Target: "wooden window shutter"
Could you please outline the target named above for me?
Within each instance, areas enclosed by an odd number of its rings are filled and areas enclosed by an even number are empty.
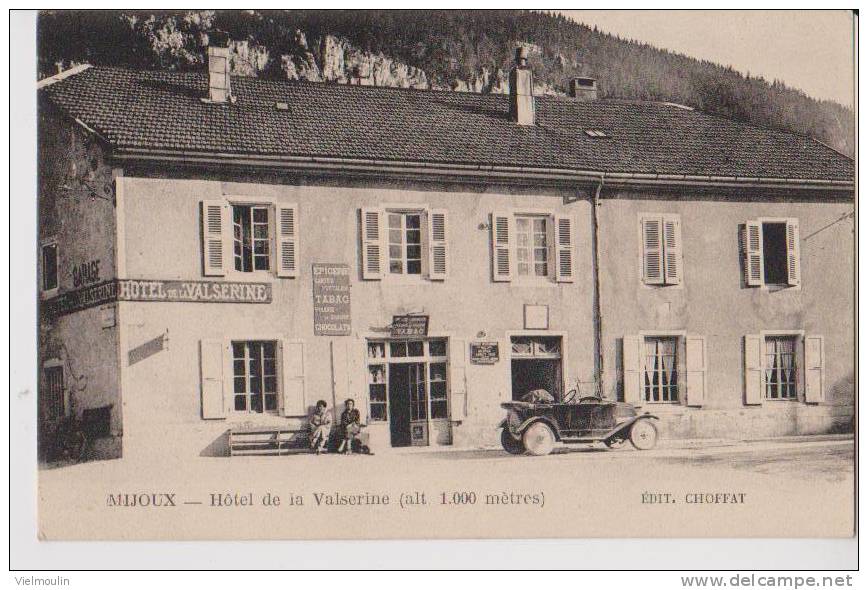
[[[824,375],[824,340],[823,336],[810,335],[805,337],[804,345],[805,361],[805,401],[808,403],[819,403],[825,400]]]
[[[231,230],[230,207],[227,202],[216,200],[201,200],[202,251],[203,259],[203,275],[208,276],[225,276],[229,264],[231,250],[228,237]]]
[[[512,281],[512,263],[513,219],[511,212],[492,212],[491,227],[492,251],[492,264],[493,280],[497,282]]]
[[[200,363],[202,419],[221,419],[226,417],[226,405],[224,401],[224,358],[226,354],[224,350],[224,341],[215,339],[205,339],[200,341]]]
[[[764,268],[763,249],[762,224],[757,221],[749,221],[745,223],[744,244],[744,254],[745,284],[748,286],[760,286],[764,284]]]
[[[304,346],[302,342],[285,340],[280,342],[282,375],[282,383],[280,411],[281,415],[295,417],[308,415],[308,410],[305,395],[305,369]]]
[[[361,215],[362,272],[362,279],[367,280],[382,280],[384,271],[384,256],[383,210],[376,208],[361,208]]]
[[[431,280],[445,280],[448,275],[449,266],[447,244],[447,211],[443,209],[433,209],[428,215],[428,275]]]
[[[787,258],[788,285],[795,286],[800,284],[800,249],[799,226],[797,220],[793,219],[787,221],[786,228]]]
[[[450,405],[452,418],[463,417],[467,417],[466,357],[466,341],[462,339],[449,338],[449,356],[448,360],[449,372],[449,385],[451,397]]]
[[[555,217],[555,235],[556,245],[555,276],[556,282],[573,282],[574,278],[574,251],[573,228],[574,226],[572,217],[559,215]]]
[[[680,221],[678,216],[664,216],[662,220],[663,224],[663,233],[665,269],[665,283],[672,285],[681,283],[682,279],[682,242]]]
[[[277,277],[298,277],[299,227],[298,206],[294,204],[277,206],[277,253],[278,257],[277,266]]]
[[[635,335],[623,336],[623,377],[624,399],[625,402],[638,406],[642,405],[644,399],[643,392],[644,366],[642,360],[641,347],[643,339],[639,336]]]
[[[687,389],[687,405],[697,407],[703,405],[706,391],[707,358],[705,337],[696,335],[688,335],[685,339],[686,381]]]
[[[745,405],[757,405],[762,404],[763,399],[764,377],[764,340],[762,336],[758,335],[745,335],[744,340],[745,370]]]
[[[663,259],[662,222],[661,217],[657,216],[655,217],[642,217],[642,224],[643,270],[643,279],[646,284],[664,284],[664,263]]]

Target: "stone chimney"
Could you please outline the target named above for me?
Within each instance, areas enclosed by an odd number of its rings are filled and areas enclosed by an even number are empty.
[[[516,49],[515,65],[510,72],[509,80],[510,114],[511,119],[521,125],[535,125],[535,108],[533,92],[533,76],[527,62],[527,47],[520,47]]]
[[[570,97],[574,98],[580,101],[592,101],[597,99],[598,93],[597,83],[596,79],[585,77],[571,79],[569,93]]]
[[[228,101],[234,102],[231,92],[229,36],[225,33],[218,31],[208,33],[208,47],[209,95],[206,101],[214,103],[224,103]]]

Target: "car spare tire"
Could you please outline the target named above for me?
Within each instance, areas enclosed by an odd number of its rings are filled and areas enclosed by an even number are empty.
[[[533,424],[526,429],[523,435],[522,440],[526,449],[531,455],[540,456],[549,454],[553,449],[555,441],[555,435],[551,428],[545,423],[540,421]]]
[[[505,427],[501,432],[501,443],[504,450],[509,453],[515,455],[519,455],[524,453],[526,449],[521,438],[517,439],[512,436]]]

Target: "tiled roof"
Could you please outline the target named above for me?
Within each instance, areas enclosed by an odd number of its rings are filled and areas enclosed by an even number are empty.
[[[200,100],[207,92],[206,74],[132,70],[95,66],[40,89],[59,108],[98,132],[117,148],[205,151],[215,153],[374,159],[390,161],[515,166],[625,173],[810,179],[853,181],[854,161],[814,140],[795,134],[753,126],[669,104],[604,100],[581,102],[565,97],[537,97],[537,125],[521,127],[508,119],[508,96],[440,91],[413,90],[235,77],[231,81],[236,103],[210,104]],[[585,130],[601,130],[610,137],[589,137]],[[277,102],[288,103],[288,111],[276,108]]]

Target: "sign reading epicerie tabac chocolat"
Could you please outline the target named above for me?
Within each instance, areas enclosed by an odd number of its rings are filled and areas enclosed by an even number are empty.
[[[118,280],[117,291],[117,299],[124,301],[204,302],[219,303],[270,303],[272,298],[271,285],[266,283],[195,281],[128,280],[130,279]]]
[[[312,267],[313,285],[314,331],[315,335],[338,336],[351,335],[350,270],[348,264],[332,263],[314,263]]]

